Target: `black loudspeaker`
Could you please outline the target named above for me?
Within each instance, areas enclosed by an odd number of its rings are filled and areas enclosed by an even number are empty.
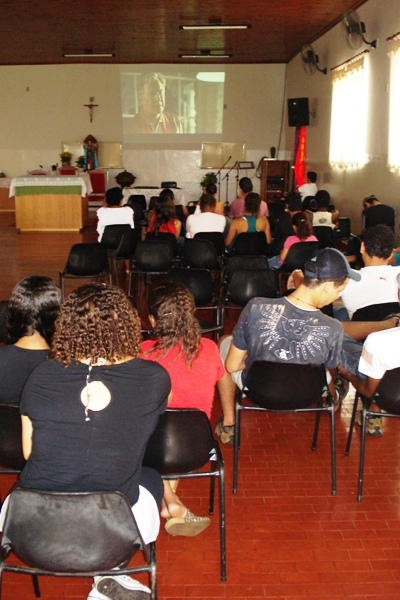
[[[289,126],[292,127],[309,126],[309,102],[308,98],[294,98],[292,99],[288,99],[288,114]]]

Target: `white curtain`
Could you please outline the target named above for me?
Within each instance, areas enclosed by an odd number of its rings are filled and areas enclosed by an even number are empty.
[[[389,136],[388,159],[388,164],[389,170],[396,173],[400,173],[400,34],[398,34],[390,39],[390,48],[389,52],[390,64],[390,84],[389,107]]]
[[[366,52],[337,67],[333,71],[332,83],[333,87],[330,139],[330,152],[329,157],[331,166],[342,168],[354,168],[363,166],[368,161],[367,150],[367,136],[369,96],[369,71],[368,54]]]

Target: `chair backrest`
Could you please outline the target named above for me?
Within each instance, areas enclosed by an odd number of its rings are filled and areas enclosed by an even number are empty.
[[[144,212],[147,208],[145,195],[141,194],[134,194],[129,197],[127,204],[130,205],[129,202],[130,200],[136,204],[140,205]]]
[[[328,247],[332,247],[333,243],[333,228],[326,226],[313,226],[314,235],[317,237],[319,245],[319,249],[327,248]]]
[[[157,240],[148,240],[138,242],[134,256],[134,261],[137,268],[144,271],[153,272],[167,272],[172,266],[174,255],[171,246],[168,242]]]
[[[224,255],[225,251],[225,245],[224,240],[223,233],[219,232],[200,232],[194,235],[194,239],[199,239],[208,240],[214,244],[218,257]]]
[[[142,203],[137,201],[137,196],[133,195],[131,195],[128,200],[126,204],[126,206],[128,206],[133,210],[134,214],[134,221],[135,227],[139,226],[140,222],[144,220],[146,218],[145,217],[144,213],[145,209],[143,209]]]
[[[148,210],[150,211],[154,210],[156,200],[160,197],[158,196],[151,196],[149,203],[149,205]]]
[[[107,249],[99,243],[95,242],[96,243],[81,243],[73,245],[70,252],[65,269],[65,273],[78,276],[90,276],[102,273],[107,270],[108,264]]]
[[[220,270],[220,265],[214,244],[208,240],[198,239],[191,239],[185,238],[182,254],[182,260],[185,265],[195,268],[202,268],[210,270]]]
[[[284,262],[280,269],[289,272],[291,272],[296,269],[300,269],[303,270],[305,262],[318,250],[318,242],[299,242],[291,246]]]
[[[7,337],[7,316],[8,300],[3,300],[1,301],[0,302],[0,343],[6,343]]]
[[[129,258],[133,256],[135,252],[137,245],[141,239],[141,229],[133,229],[129,227],[129,231],[125,232],[122,237],[116,253],[114,254],[114,258]]]
[[[245,255],[266,255],[268,246],[264,232],[254,232],[252,233],[246,232],[240,234],[236,237],[232,251],[232,254]]]
[[[170,281],[181,283],[189,289],[194,298],[196,306],[204,306],[213,300],[214,296],[214,286],[212,276],[209,270],[190,268],[192,269],[174,267],[169,271],[167,279]]]
[[[161,232],[157,233],[153,231],[151,232],[147,232],[146,237],[146,241],[153,241],[155,240],[162,241],[170,245],[174,255],[175,256],[178,254],[179,248],[178,242],[175,235],[173,233],[165,232]]]
[[[183,206],[181,205],[175,205],[175,210],[177,218],[183,223],[184,223],[186,218],[183,210]]]
[[[366,306],[355,311],[352,316],[352,321],[381,321],[385,319],[392,313],[396,313],[400,312],[400,306],[399,302],[390,302],[388,303],[384,303]]]
[[[144,465],[154,468],[162,475],[187,473],[199,469],[208,463],[210,459],[210,453],[214,447],[213,435],[207,415],[202,411],[194,409],[167,409],[160,417],[157,427],[148,442],[143,462]]]
[[[387,370],[385,373],[376,390],[374,398],[378,406],[388,413],[400,415],[400,368],[394,368],[396,369]]]
[[[350,218],[346,217],[339,217],[338,221],[338,225],[335,234],[336,232],[336,237],[345,238],[346,238],[350,237],[351,233],[351,222]]]
[[[22,433],[21,418],[18,407],[6,405],[0,405],[0,465],[4,468],[18,471],[22,470],[26,462],[22,453]]]
[[[98,194],[104,194],[106,190],[106,179],[107,175],[106,171],[98,169],[99,170],[93,170],[89,172],[90,181],[93,189],[93,193]]]
[[[269,270],[268,260],[266,256],[256,255],[235,255],[230,257],[227,265],[224,272],[224,279],[226,282],[230,280],[234,272],[238,270]]]
[[[272,270],[269,269],[265,270],[239,270],[234,272],[228,285],[226,299],[240,306],[244,306],[252,299],[256,297],[275,298],[278,296],[278,283],[276,273]]]
[[[74,573],[107,570],[129,561],[137,548],[142,544],[131,509],[125,497],[118,492],[76,493],[58,493],[16,488],[11,493],[3,530],[2,547],[11,547],[15,555],[31,567],[66,573]]]
[[[248,391],[247,395],[251,401],[260,406],[272,410],[295,410],[305,408],[314,404],[320,400],[326,381],[325,369],[323,365],[292,364],[266,361],[255,361],[251,366],[246,378],[245,387]]]
[[[131,229],[130,224],[115,224],[111,225],[107,225],[104,229],[100,243],[109,250],[113,250],[117,249],[121,241],[122,237],[125,233]]]

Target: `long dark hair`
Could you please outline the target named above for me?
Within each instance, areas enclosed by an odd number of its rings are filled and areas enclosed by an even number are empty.
[[[55,282],[48,277],[34,275],[21,280],[14,288],[9,301],[7,311],[7,343],[12,344],[16,343],[19,339],[25,336],[29,336],[37,332],[45,339],[48,345],[50,345],[53,337],[55,320],[59,312],[61,299],[61,293],[59,288]]]
[[[176,218],[176,213],[175,206],[172,200],[164,197],[160,197],[155,200],[154,210],[155,218],[153,224],[154,230],[156,234],[160,232],[159,231],[161,226]]]
[[[154,317],[155,321],[153,332],[156,343],[150,352],[161,351],[161,356],[165,356],[171,348],[179,343],[186,362],[190,366],[198,352],[201,338],[201,332],[199,324],[194,315],[195,304],[193,296],[189,290],[182,284],[174,282],[166,282],[151,289],[148,296],[148,310],[150,315]]]
[[[292,224],[296,229],[296,235],[302,240],[306,239],[313,234],[313,230],[312,225],[309,219],[305,213],[299,212],[294,215],[292,219]]]

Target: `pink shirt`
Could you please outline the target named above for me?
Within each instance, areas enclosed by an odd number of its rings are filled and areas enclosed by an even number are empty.
[[[305,239],[301,239],[297,236],[290,236],[285,240],[284,245],[284,249],[288,249],[289,250],[291,246],[297,243],[302,242],[314,242],[318,241],[315,235],[312,235]]]
[[[238,198],[232,202],[230,209],[230,217],[235,218],[243,217],[245,209],[245,205],[244,198]],[[268,211],[268,206],[265,201],[261,201],[259,213],[258,212],[259,216],[263,216],[268,217],[269,212]]]

